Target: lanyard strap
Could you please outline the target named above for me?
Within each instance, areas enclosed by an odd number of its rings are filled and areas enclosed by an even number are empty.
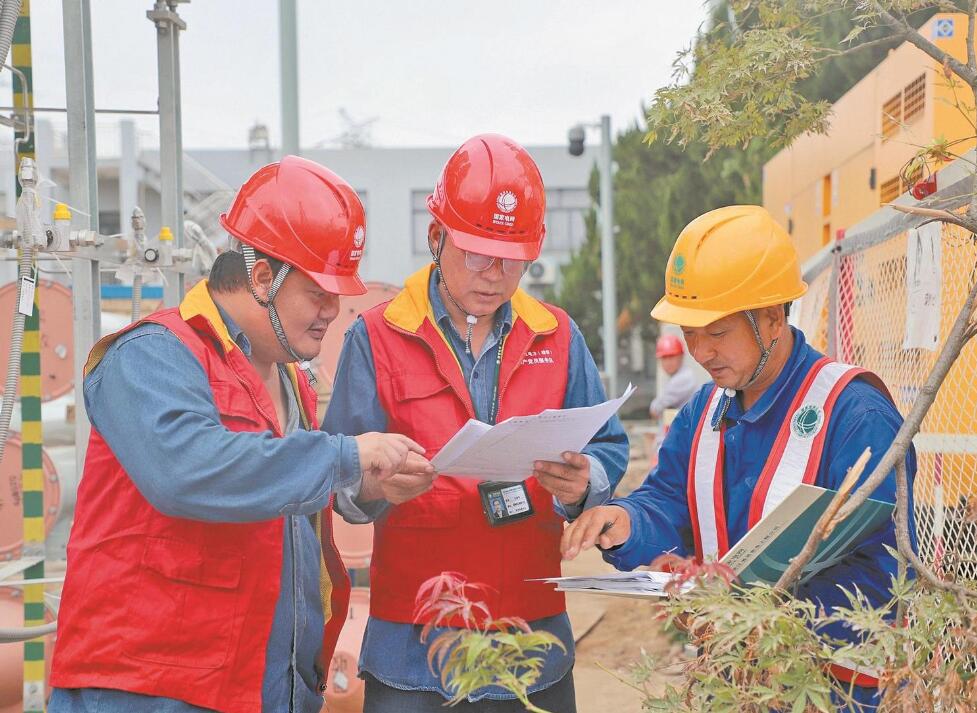
[[[499,386],[502,357],[504,345],[507,335],[503,335],[499,341],[499,345],[497,350],[493,383],[493,393],[491,407],[488,424],[495,425],[499,407]]]

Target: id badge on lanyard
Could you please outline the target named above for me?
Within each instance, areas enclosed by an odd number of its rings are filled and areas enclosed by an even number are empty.
[[[522,520],[532,516],[534,511],[525,482],[507,482],[487,481],[479,484],[478,488],[483,511],[490,525],[494,527],[501,526]]]

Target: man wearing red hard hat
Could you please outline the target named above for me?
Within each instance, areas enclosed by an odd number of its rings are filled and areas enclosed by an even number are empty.
[[[95,344],[85,369],[84,397],[93,428],[77,499],[53,661],[51,711],[154,712],[217,711],[244,713],[260,710],[319,712],[327,667],[347,610],[349,582],[330,535],[333,492],[343,489],[373,490],[386,479],[434,477],[421,447],[402,434],[367,433],[354,437],[329,435],[316,427],[316,394],[304,372],[295,365],[316,357],[341,295],[365,292],[357,271],[365,240],[365,212],[355,192],[343,179],[316,163],[292,156],[258,170],[242,187],[220,223],[242,246],[217,258],[208,279],[196,284],[178,308],[162,310]]]
[[[348,332],[325,425],[328,430],[349,434],[384,429],[404,434],[422,444],[431,458],[471,417],[489,424],[546,409],[589,406],[606,399],[595,364],[578,328],[562,309],[538,301],[517,287],[528,265],[539,256],[544,237],[545,195],[540,171],[526,150],[507,137],[488,134],[468,139],[448,160],[427,205],[432,216],[428,236],[433,262],[407,278],[404,290],[391,301],[366,312]],[[445,571],[461,572],[470,582],[488,585],[480,594],[494,617],[520,617],[560,638],[568,650],[550,649],[529,699],[537,706],[551,711],[574,711],[573,640],[562,594],[529,579],[560,575],[559,543],[564,521],[608,500],[629,459],[627,437],[615,416],[580,453],[564,453],[561,462],[538,462],[524,483],[491,483],[446,475],[412,489],[391,481],[378,484],[391,507],[369,506],[375,495],[365,487],[358,500],[343,503],[340,512],[351,522],[375,519],[375,544],[371,572],[371,610],[361,654],[361,674],[366,680],[366,713],[440,710],[450,695],[431,671],[414,617],[414,599],[422,582]],[[521,711],[522,705],[499,686],[476,691],[457,707],[462,710]]]
[[[666,409],[677,409],[682,407],[697,390],[699,385],[684,358],[685,352],[682,341],[674,334],[663,334],[656,342],[656,356],[660,365],[668,378],[661,393],[657,395],[650,404],[649,413],[654,420],[660,418]]]

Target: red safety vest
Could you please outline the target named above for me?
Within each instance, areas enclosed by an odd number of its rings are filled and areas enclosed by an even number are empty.
[[[750,505],[748,524],[751,528],[800,484],[814,484],[819,470],[829,422],[838,396],[854,378],[863,378],[888,396],[888,390],[877,376],[861,368],[835,362],[823,356],[812,365],[788,410],[789,417],[781,426],[768,459],[754,489]],[[729,549],[723,487],[724,427],[715,432],[710,426],[724,390],[715,387],[696,427],[688,473],[688,501],[698,561],[721,558]],[[878,679],[867,672],[833,666],[831,672],[839,679],[862,686],[878,686]]]
[[[253,523],[213,523],[167,516],[154,508],[140,493],[100,434],[93,429],[77,499],[51,675],[51,685],[64,688],[108,688],[181,700],[196,706],[231,713],[248,713],[261,709],[266,649],[279,592],[283,547],[283,518]],[[261,379],[230,337],[203,280],[188,293],[180,308],[160,311],[142,321],[164,325],[187,346],[205,369],[222,423],[229,431],[272,431],[281,436],[274,409]],[[326,671],[348,606],[349,581],[331,537],[331,505],[316,518],[322,547],[321,588],[326,618],[321,667]],[[316,428],[316,394],[302,373],[290,367],[308,428]],[[86,374],[95,368],[113,341],[136,324],[95,344],[86,367]],[[138,404],[119,404],[123,408],[139,408]]]
[[[532,620],[565,612],[564,594],[526,579],[560,576],[562,519],[554,510],[552,496],[532,477],[526,482],[536,515],[522,521],[494,528],[487,524],[475,480],[440,476],[430,492],[390,509],[375,524],[374,554],[371,566],[371,615],[387,621],[412,623],[418,589],[425,580],[446,571],[461,572],[470,581],[489,586],[475,598],[485,601],[494,617],[517,616]],[[432,268],[427,266],[407,279],[405,289],[394,299],[363,314],[370,341],[380,402],[389,419],[388,431],[403,433],[426,447],[426,456],[431,459],[475,413],[463,374],[453,350],[434,322],[427,291]],[[568,374],[570,322],[564,311],[540,302],[520,290],[512,297],[513,326],[505,340],[499,375],[498,421],[563,406]]]

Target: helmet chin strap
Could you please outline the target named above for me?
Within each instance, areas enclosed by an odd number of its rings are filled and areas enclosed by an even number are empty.
[[[779,338],[774,338],[769,347],[765,347],[761,336],[756,318],[752,310],[746,310],[744,313],[752,329],[755,339],[760,350],[760,358],[748,382],[741,387],[739,391],[747,389],[754,385],[764,369]],[[737,389],[725,388],[721,401],[714,415],[711,425],[714,431],[720,430],[722,422],[727,412],[733,397],[737,394]]]
[[[310,384],[314,386],[317,382],[309,361],[295,352],[286,336],[277,310],[274,301],[285,279],[291,270],[291,266],[285,262],[280,268],[274,278],[268,293],[267,300],[262,300],[255,289],[252,278],[253,269],[256,262],[255,250],[249,245],[242,244],[241,248],[245,261],[249,286],[253,296],[257,303],[268,310],[269,318],[279,343],[292,360],[298,363],[299,368],[305,371]]]
[[[472,349],[471,344],[473,329],[479,318],[489,315],[475,315],[470,313],[455,299],[448,286],[442,269],[440,260],[444,247],[446,239],[446,233],[442,227],[440,235],[437,251],[432,250],[432,254],[434,262],[437,268],[441,284],[444,288],[444,292],[455,307],[466,316],[466,323],[465,348],[466,354],[472,354]]]

